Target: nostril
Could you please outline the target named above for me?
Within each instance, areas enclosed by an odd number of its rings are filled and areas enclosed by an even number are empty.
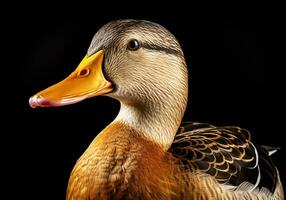
[[[89,73],[89,69],[83,69],[79,72],[79,76],[82,77],[87,76]]]

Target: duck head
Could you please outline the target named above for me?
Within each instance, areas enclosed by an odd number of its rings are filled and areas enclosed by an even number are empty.
[[[61,106],[75,103],[94,96],[103,95],[109,96],[120,101],[121,107],[118,115],[114,121],[123,123],[135,129],[147,138],[159,144],[165,149],[169,148],[173,140],[181,121],[186,107],[188,94],[188,76],[185,62],[183,52],[177,40],[170,32],[160,25],[155,23],[141,20],[117,20],[104,25],[95,35],[85,57],[76,69],[64,80],[38,93],[30,98],[29,102],[31,107],[42,107]]]

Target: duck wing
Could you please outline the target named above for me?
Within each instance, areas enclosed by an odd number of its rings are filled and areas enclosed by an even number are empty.
[[[253,190],[257,188],[266,187],[272,192],[275,188],[277,179],[277,171],[270,158],[267,151],[261,147],[257,147],[252,144],[249,131],[238,127],[231,126],[217,127],[206,123],[186,122],[180,128],[169,151],[178,159],[181,168],[186,171],[199,170],[200,172],[208,174],[212,176],[221,184],[225,185],[228,189],[235,190]]]

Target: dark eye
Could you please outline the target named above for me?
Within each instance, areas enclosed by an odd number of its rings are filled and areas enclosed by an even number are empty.
[[[139,41],[135,39],[131,39],[128,43],[127,49],[128,48],[130,50],[134,51],[139,49],[141,46]]]

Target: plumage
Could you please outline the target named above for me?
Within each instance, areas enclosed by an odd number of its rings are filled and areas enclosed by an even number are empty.
[[[258,188],[267,187],[273,193],[276,185],[276,181],[277,172],[269,157],[265,157],[265,153],[263,153],[261,148],[257,149],[251,142],[250,138],[250,134],[247,130],[236,127],[217,127],[210,125],[199,123],[190,122],[183,124],[181,130],[177,134],[170,150],[169,151],[180,160],[185,160],[182,164],[199,171],[209,174],[215,178],[220,184],[225,184],[235,186],[232,188],[236,188],[244,182],[248,182],[253,184],[253,189]],[[268,173],[273,175],[269,177],[268,182],[264,186],[260,180],[261,172],[261,168],[267,168]]]
[[[88,50],[87,55],[74,72],[64,80],[38,93],[30,98],[30,106],[35,107],[60,106],[75,103],[94,96],[105,95],[120,101],[121,107],[118,115],[111,124],[98,134],[87,149],[76,163],[70,177],[67,190],[67,200],[124,199],[162,199],[166,200],[187,199],[200,200],[204,199],[225,200],[234,200],[238,199],[279,200],[284,198],[284,194],[278,171],[269,156],[278,149],[254,145],[248,130],[233,126],[225,126],[219,127],[206,123],[189,122],[181,123],[186,107],[188,98],[188,74],[183,52],[176,38],[165,28],[155,23],[141,20],[117,20],[104,25],[95,35]],[[131,48],[129,44],[136,39],[136,48]]]

